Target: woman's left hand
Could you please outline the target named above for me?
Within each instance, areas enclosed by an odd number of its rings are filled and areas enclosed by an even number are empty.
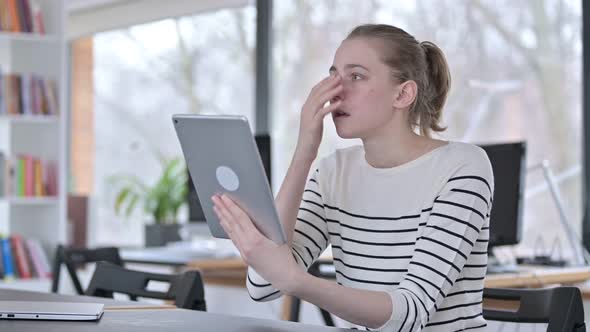
[[[241,208],[226,195],[215,195],[211,198],[214,204],[213,208],[219,220],[221,225],[238,249],[243,260],[267,281],[271,283],[274,287],[286,293],[290,293],[296,284],[297,276],[302,270],[295,261],[288,245],[278,245],[262,234],[254,225],[251,219],[242,208]]]

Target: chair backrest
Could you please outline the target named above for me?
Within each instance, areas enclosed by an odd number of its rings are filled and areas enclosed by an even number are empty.
[[[204,286],[199,271],[189,271],[179,274],[159,274],[132,270],[116,265],[105,262],[98,262],[96,268],[85,295],[112,298],[114,293],[119,293],[128,295],[131,297],[140,297],[167,300],[173,300],[177,307],[187,309],[206,311],[206,306],[204,294]],[[164,292],[156,291],[147,289],[149,281],[167,282],[169,285],[168,290]]]
[[[90,263],[94,263],[104,261],[123,266],[123,262],[119,254],[118,248],[114,247],[107,247],[90,249],[86,248],[74,248],[66,247],[62,245],[57,245],[53,267],[52,276],[52,287],[51,291],[55,294],[58,290],[60,277],[61,266],[63,263],[66,267],[75,289],[78,294],[83,295],[84,293],[81,283],[76,271],[85,264]]]
[[[580,332],[585,330],[583,302],[580,291],[577,287],[554,287],[556,288],[533,289],[517,289],[485,288],[483,294],[484,304],[483,317],[489,320],[530,323],[548,323],[547,332],[555,332],[559,331],[568,332],[575,331]]]

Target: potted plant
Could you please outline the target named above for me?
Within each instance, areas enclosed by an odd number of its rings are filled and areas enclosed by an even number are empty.
[[[188,185],[187,187],[188,175],[184,161],[180,158],[174,158],[163,162],[163,172],[154,185],[149,186],[133,175],[118,175],[111,178],[113,184],[120,186],[114,205],[117,215],[123,214],[128,217],[141,202],[143,206],[143,212],[152,218],[152,223],[145,224],[145,246],[162,246],[168,242],[180,240],[178,218],[178,213],[181,206],[187,202]]]

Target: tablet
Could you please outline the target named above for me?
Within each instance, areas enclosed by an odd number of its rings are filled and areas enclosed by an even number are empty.
[[[287,241],[274,204],[274,199],[247,118],[240,116],[172,115],[173,124],[179,140],[186,163],[194,185],[210,231],[214,237],[229,238],[221,226],[213,210],[213,204],[210,198],[215,194],[226,194],[249,215],[256,227],[267,237],[279,245]]]

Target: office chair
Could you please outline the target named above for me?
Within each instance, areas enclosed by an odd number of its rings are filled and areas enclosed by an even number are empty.
[[[159,274],[132,270],[107,262],[99,262],[96,266],[93,276],[85,293],[85,295],[112,298],[114,293],[119,293],[128,295],[132,298],[140,297],[167,300],[173,300],[175,304],[178,308],[206,311],[206,306],[204,294],[204,285],[199,271],[189,271],[179,274]],[[150,281],[169,282],[169,289],[165,292],[153,291],[146,288]]]
[[[76,271],[84,265],[88,263],[94,263],[102,261],[106,261],[123,267],[123,262],[119,254],[118,248],[112,247],[97,248],[93,249],[81,248],[74,248],[66,247],[62,245],[58,245],[56,251],[53,267],[52,276],[52,286],[51,290],[53,293],[57,293],[59,285],[61,266],[63,263],[66,267],[69,275],[76,291],[79,295],[83,295],[84,291],[82,287]]]
[[[485,319],[490,320],[509,322],[534,323],[548,323],[547,332],[585,332],[584,313],[583,304],[580,290],[576,287],[554,287],[556,288],[534,289],[512,289],[490,288],[484,289],[483,296],[484,304],[483,315]],[[496,305],[501,303],[504,306],[516,307],[516,310],[499,309]]]

